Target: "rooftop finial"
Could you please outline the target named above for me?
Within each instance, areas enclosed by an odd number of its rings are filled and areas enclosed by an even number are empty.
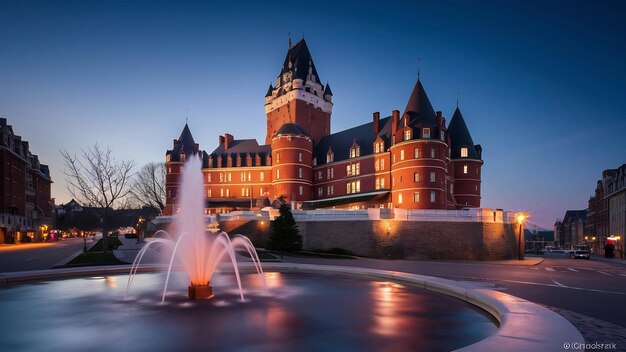
[[[186,124],[188,124],[188,108],[186,108],[186,115],[185,120],[186,118]]]
[[[457,91],[456,108],[457,107],[458,109],[459,105],[459,91]]]
[[[288,33],[288,41],[289,49],[291,49],[292,45],[291,37],[291,33],[289,31]]]
[[[418,57],[417,59],[418,63],[417,68],[417,72],[418,82],[420,79],[420,63],[422,59]]]

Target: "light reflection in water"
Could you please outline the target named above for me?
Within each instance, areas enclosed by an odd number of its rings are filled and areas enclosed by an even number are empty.
[[[410,328],[412,317],[405,312],[405,305],[413,306],[416,302],[406,302],[406,297],[403,293],[405,287],[399,284],[390,282],[371,282],[373,301],[373,324],[371,331],[376,334],[386,336],[401,336],[405,334],[405,329]]]

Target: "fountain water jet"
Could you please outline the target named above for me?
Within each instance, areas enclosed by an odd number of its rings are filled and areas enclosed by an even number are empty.
[[[137,255],[130,270],[126,291],[127,296],[139,265],[147,250],[155,243],[167,244],[172,250],[161,302],[164,302],[171,272],[175,259],[178,258],[189,277],[188,295],[190,299],[208,299],[213,297],[212,288],[210,284],[212,276],[224,256],[228,254],[231,263],[235,273],[241,299],[244,299],[240,276],[237,263],[235,249],[240,248],[247,251],[263,284],[264,288],[267,292],[265,280],[259,258],[251,242],[246,236],[234,235],[232,239],[224,232],[214,234],[206,230],[206,225],[204,213],[204,197],[201,167],[203,161],[198,157],[190,157],[183,167],[181,178],[179,211],[175,218],[176,229],[180,234],[175,241],[167,232],[161,231],[171,239],[161,238],[156,238],[141,249]]]

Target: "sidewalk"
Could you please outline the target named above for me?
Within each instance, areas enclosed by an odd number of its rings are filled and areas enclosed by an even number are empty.
[[[622,265],[626,265],[626,260],[621,259],[617,258],[606,258],[602,256],[593,255],[592,253],[591,258],[593,260],[605,262],[614,263]]]

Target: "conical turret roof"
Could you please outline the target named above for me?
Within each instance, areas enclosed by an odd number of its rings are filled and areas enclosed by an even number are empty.
[[[455,111],[448,127],[448,133],[451,140],[451,159],[457,159],[461,158],[461,147],[468,147],[468,154],[467,158],[472,159],[480,159],[472,138],[458,106]]]
[[[420,81],[419,78],[412,92],[404,112],[410,114],[411,126],[425,126],[430,125],[437,126],[436,114]]]
[[[286,56],[283,67],[281,72],[292,72],[292,78],[306,80],[309,71],[309,67],[311,67],[312,73],[315,77],[315,81],[321,85],[320,79],[314,64],[309,49],[303,37],[299,42],[292,46],[290,48]]]
[[[324,90],[324,96],[329,95],[329,96],[333,96],[332,90],[331,89],[328,83],[327,83]]]
[[[265,96],[266,97],[271,97],[273,92],[273,88],[272,84],[269,84],[269,87],[267,92]]]
[[[178,161],[181,151],[183,151],[187,154],[193,154],[197,152],[196,148],[196,144],[194,140],[190,130],[186,123],[174,147],[171,151],[171,155],[172,161]]]

